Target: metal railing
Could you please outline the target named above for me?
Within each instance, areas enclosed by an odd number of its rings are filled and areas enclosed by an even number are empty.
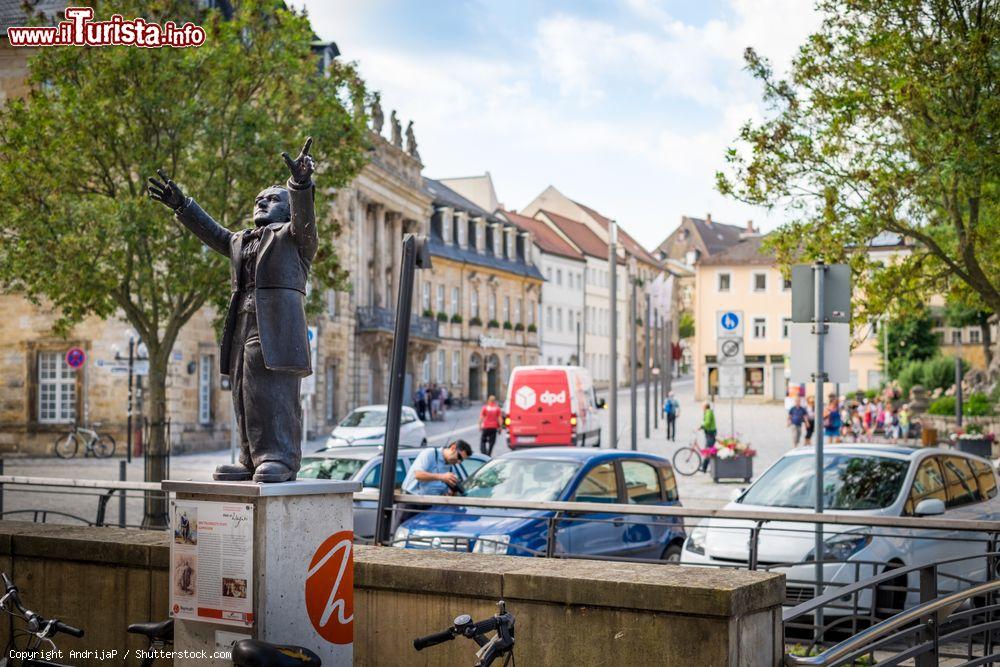
[[[999,641],[1000,623],[1000,580],[996,578],[999,552],[991,552],[896,569],[846,587],[834,593],[824,595],[785,611],[783,618],[786,629],[791,621],[824,607],[842,606],[845,597],[852,600],[866,592],[874,595],[880,587],[891,585],[902,577],[919,576],[919,603],[883,619],[871,618],[872,622],[863,628],[854,628],[849,637],[819,652],[812,645],[804,647],[805,656],[786,654],[784,660],[786,667],[853,665],[865,658],[868,664],[897,665],[912,659],[915,667],[937,666],[943,658],[956,666],[1000,663]],[[956,578],[941,572],[943,568],[966,561],[985,559],[987,566],[983,582],[964,582],[963,589],[939,595],[942,576]],[[900,590],[911,591],[911,587],[905,586]]]

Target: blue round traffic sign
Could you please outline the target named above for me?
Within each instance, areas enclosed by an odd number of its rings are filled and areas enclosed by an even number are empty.
[[[737,328],[739,324],[739,316],[733,312],[727,311],[721,316],[721,324],[724,329],[731,331]]]
[[[75,347],[68,350],[65,356],[65,361],[67,365],[74,369],[77,369],[83,366],[86,360],[86,354],[80,347]]]

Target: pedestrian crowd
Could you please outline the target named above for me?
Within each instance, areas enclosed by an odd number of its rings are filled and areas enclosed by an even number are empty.
[[[419,386],[414,394],[414,402],[418,416],[421,421],[444,421],[447,408],[451,406],[451,397],[446,387],[435,383],[427,383]]]
[[[908,441],[911,436],[912,416],[909,404],[902,402],[899,388],[890,386],[874,396],[866,396],[860,392],[849,395],[830,394],[824,404],[821,419],[817,421],[815,399],[810,395],[803,404],[802,396],[796,396],[787,411],[787,424],[791,432],[793,447],[813,444],[817,426],[822,428],[826,442],[839,443],[843,442]]]

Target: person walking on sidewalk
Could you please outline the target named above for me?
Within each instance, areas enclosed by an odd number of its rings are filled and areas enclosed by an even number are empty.
[[[676,440],[676,420],[679,415],[679,402],[675,399],[672,391],[669,391],[663,407],[667,428],[667,439],[672,441]]]
[[[808,412],[806,408],[802,406],[802,400],[800,396],[796,396],[793,405],[788,411],[788,417],[787,422],[792,434],[792,440],[793,448],[799,446],[803,432],[804,427],[808,416]]]
[[[699,429],[704,431],[705,437],[705,445],[706,449],[715,446],[717,430],[715,415],[711,403],[706,402],[703,407],[703,420]],[[711,457],[705,456],[702,460],[701,472],[707,471],[709,463]]]
[[[500,427],[501,410],[494,395],[490,395],[486,403],[481,410],[479,422],[479,426],[481,431],[480,446],[480,452],[490,457],[495,444],[497,432]]]

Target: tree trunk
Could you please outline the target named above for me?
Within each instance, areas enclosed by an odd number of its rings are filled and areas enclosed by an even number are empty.
[[[145,481],[159,483],[168,475],[169,445],[167,430],[166,403],[165,395],[169,350],[149,348],[149,366],[148,409],[149,429],[144,458],[145,470]],[[167,499],[163,493],[147,492],[145,499],[145,509],[142,528],[151,529],[163,529],[169,526]]]

